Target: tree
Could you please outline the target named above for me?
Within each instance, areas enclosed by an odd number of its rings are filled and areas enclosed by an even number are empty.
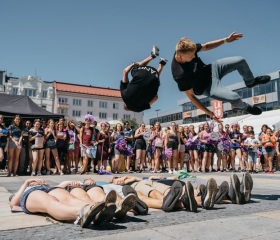
[[[133,126],[134,126],[136,130],[139,126],[139,125],[134,117],[133,119],[132,119],[123,119],[121,120],[124,124],[127,120],[129,123],[130,127]]]

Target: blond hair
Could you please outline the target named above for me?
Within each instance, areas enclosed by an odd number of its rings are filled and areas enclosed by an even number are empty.
[[[179,41],[176,45],[176,52],[186,53],[187,52],[191,52],[196,50],[196,44],[189,39],[185,37],[184,37],[179,40]]]

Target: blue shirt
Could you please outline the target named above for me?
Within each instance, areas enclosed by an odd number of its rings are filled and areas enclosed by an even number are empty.
[[[12,124],[13,125],[10,125],[8,129],[11,134],[12,138],[17,138],[19,139],[21,135],[23,130],[19,127],[16,126]]]
[[[130,129],[124,129],[123,131],[124,137],[133,137],[133,131]],[[128,144],[132,144],[132,141],[127,141]]]

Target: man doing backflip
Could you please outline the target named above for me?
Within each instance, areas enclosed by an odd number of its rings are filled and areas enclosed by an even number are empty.
[[[156,69],[150,66],[147,66],[150,61],[155,58],[159,55],[159,49],[154,45],[150,56],[140,62],[133,63],[126,67],[123,71],[123,77],[120,86],[121,95],[124,102],[124,108],[131,111],[136,112],[141,112],[147,109],[150,109],[150,107],[158,98],[157,93],[160,85],[159,76],[164,66],[167,62],[167,60],[163,58],[160,58],[159,67]],[[129,83],[128,75],[130,71],[133,78]]]
[[[210,50],[218,47],[226,43],[229,43],[237,40],[243,37],[243,35],[234,32],[226,38],[213,41],[202,44],[196,44],[187,38],[181,38],[179,42],[177,43],[175,52],[171,67],[174,80],[177,82],[179,90],[184,91],[187,96],[196,107],[204,112],[216,121],[221,122],[215,115],[215,114],[205,107],[195,95],[205,95],[217,100],[231,103],[233,109],[241,109],[248,113],[255,115],[260,115],[263,111],[258,107],[252,106],[242,101],[238,93],[232,91],[222,86],[221,79],[227,74],[233,71],[237,70],[242,77],[247,87],[251,88],[259,84],[264,84],[270,81],[270,76],[266,75],[254,78],[254,77],[245,59],[239,56],[220,59],[208,65],[204,64],[198,56],[198,52]]]

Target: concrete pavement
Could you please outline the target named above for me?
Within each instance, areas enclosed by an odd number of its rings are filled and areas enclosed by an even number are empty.
[[[82,229],[78,226],[68,223],[61,223],[54,220],[47,216],[41,215],[28,215],[21,213],[11,213],[8,204],[8,197],[11,192],[15,192],[28,177],[0,177],[0,203],[2,207],[0,214],[0,239],[27,239],[41,237],[44,239],[89,239],[93,237],[97,239],[122,239],[126,238],[141,239],[222,239],[279,239],[280,227],[280,173],[273,174],[258,174],[252,175],[254,180],[254,186],[252,194],[252,200],[249,204],[241,205],[228,204],[216,205],[213,210],[205,210],[200,208],[198,213],[192,213],[181,211],[169,213],[165,213],[161,211],[150,211],[148,216],[134,216],[130,214],[125,220],[119,222],[115,221],[111,223],[98,227],[92,226],[86,229]],[[87,176],[69,175],[62,176],[43,176],[41,177],[53,185],[65,180],[83,180]],[[217,180],[218,184],[225,180],[229,181],[230,173],[210,173],[208,174],[193,174],[198,177],[205,180],[213,177]],[[104,176],[89,174],[88,176],[92,177],[97,181],[108,181],[112,176]],[[143,173],[136,176],[148,176],[151,174]],[[241,177],[241,173],[236,174]]]

